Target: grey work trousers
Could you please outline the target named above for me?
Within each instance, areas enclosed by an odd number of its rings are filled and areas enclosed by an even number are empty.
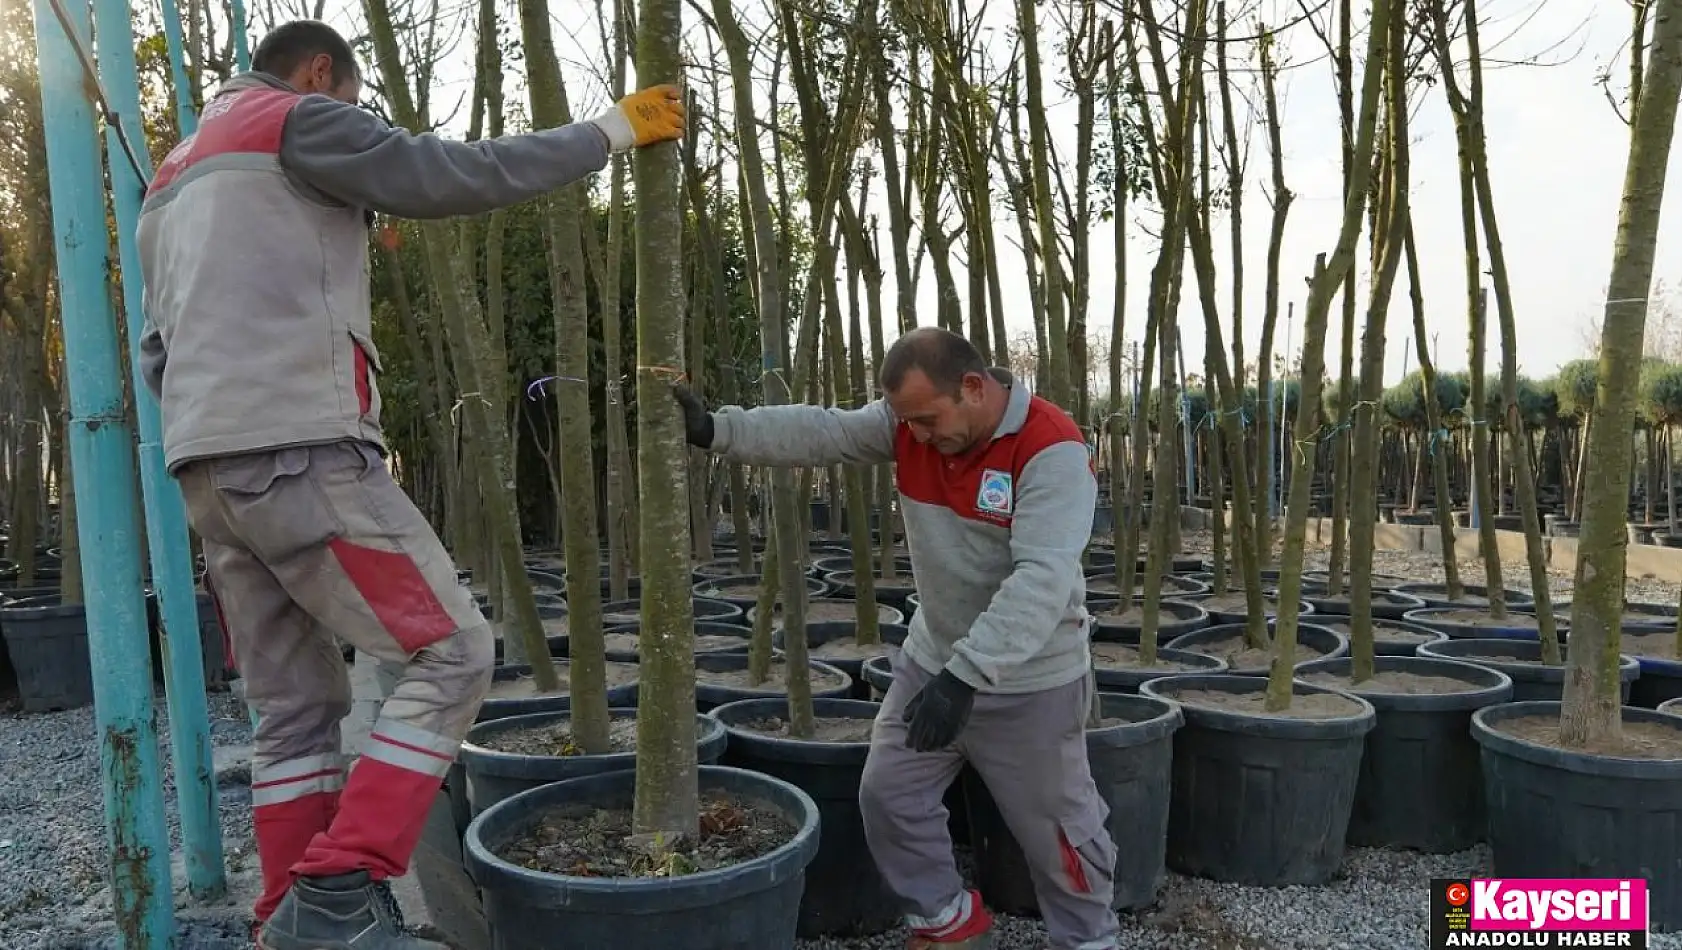
[[[860,804],[869,848],[889,888],[905,902],[909,922],[915,927],[938,920],[952,909],[965,889],[954,860],[942,796],[966,760],[978,770],[1024,853],[1053,950],[1101,950],[1115,946],[1119,921],[1111,908],[1116,848],[1106,828],[1108,808],[1096,789],[1086,755],[1085,724],[1092,697],[1089,677],[1047,690],[1021,694],[977,693],[970,717],[953,747],[922,754],[906,747],[905,704],[933,677],[899,650],[893,661],[893,680],[876,718],[860,790]]]

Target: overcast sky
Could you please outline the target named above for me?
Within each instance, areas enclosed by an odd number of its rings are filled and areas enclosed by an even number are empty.
[[[1550,376],[1561,363],[1584,355],[1588,321],[1599,315],[1609,269],[1629,134],[1595,79],[1611,63],[1614,95],[1622,97],[1627,73],[1628,6],[1620,0],[1484,0],[1479,5],[1486,57],[1548,63],[1486,70],[1486,109],[1493,184],[1513,290],[1521,372],[1537,377]],[[1307,276],[1315,253],[1332,250],[1341,212],[1339,138],[1331,74],[1320,41],[1305,24],[1284,35],[1279,56],[1286,67],[1280,79],[1285,178],[1295,194],[1280,266],[1283,299],[1297,301],[1292,348],[1300,347]],[[1468,329],[1455,145],[1451,121],[1439,90],[1426,91],[1412,127],[1412,199],[1428,322],[1442,369],[1466,368]],[[1270,173],[1260,125],[1252,127],[1245,204],[1245,332],[1247,354],[1256,350],[1263,301],[1270,206],[1264,185]],[[606,102],[593,1],[551,0],[557,43],[575,106],[581,112]],[[1011,333],[1032,329],[1025,274],[1013,241],[1018,229],[1008,210],[997,208],[1003,287]],[[1157,243],[1135,222],[1129,238],[1128,338],[1138,339],[1142,327],[1149,268]],[[1108,329],[1114,296],[1112,231],[1108,223],[1094,226],[1091,325]],[[1403,272],[1388,319],[1387,381],[1417,366]],[[1180,316],[1188,371],[1201,371],[1204,336],[1189,265]],[[1671,285],[1681,276],[1678,201],[1666,206],[1655,277]],[[1061,156],[1074,154],[1075,106],[1067,92],[1047,86],[1048,116]],[[468,92],[470,48],[463,41],[440,71],[434,101],[442,105]],[[1260,102],[1251,48],[1233,49],[1234,81],[1241,96]],[[330,0],[327,19],[352,32],[360,27],[359,3]],[[1012,15],[1009,0],[992,0],[990,12],[1002,61]],[[1230,333],[1228,262],[1224,235],[1217,243],[1222,320]],[[1269,23],[1284,23],[1302,15],[1296,0],[1259,0]],[[926,266],[919,288],[920,322],[933,323],[936,310],[933,274]],[[1062,62],[1051,46],[1057,31],[1049,17],[1041,27],[1047,73]],[[1335,376],[1341,337],[1335,307],[1327,340],[1327,362]],[[1498,368],[1499,340],[1491,295],[1489,367]],[[742,19],[764,21],[763,0],[736,5]],[[685,10],[691,39],[703,36],[693,11]],[[444,7],[471,13],[473,3],[444,3]],[[511,3],[506,21],[518,32]],[[1277,347],[1287,333],[1282,313]],[[1363,297],[1367,269],[1359,263]],[[893,300],[892,273],[884,292]],[[885,199],[874,203],[885,219]]]

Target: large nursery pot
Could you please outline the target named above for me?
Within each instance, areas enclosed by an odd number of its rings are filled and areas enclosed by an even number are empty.
[[[1539,701],[1561,701],[1563,692],[1565,665],[1543,665],[1540,641],[1492,638],[1488,639],[1452,639],[1420,646],[1418,656],[1459,660],[1498,670],[1507,675],[1513,682],[1512,702]],[[1633,657],[1621,656],[1619,670],[1622,701],[1628,704],[1633,681],[1641,674],[1641,666]],[[1568,657],[1568,648],[1562,643],[1560,649],[1562,662]]]
[[[1448,635],[1440,631],[1402,620],[1378,619],[1375,615],[1373,623],[1373,644],[1375,656],[1388,656],[1412,657],[1417,655],[1418,648],[1424,644],[1448,641]],[[1350,618],[1346,616],[1317,615],[1315,625],[1325,627],[1344,637],[1351,644],[1344,656],[1352,656],[1355,650]]]
[[[479,815],[468,828],[464,844],[467,868],[484,895],[485,915],[498,950],[557,950],[561,948],[626,950],[788,950],[795,938],[805,870],[819,850],[819,809],[810,796],[788,782],[764,774],[720,766],[700,766],[698,777],[701,792],[722,791],[772,809],[796,828],[792,839],[766,854],[723,868],[668,877],[624,878],[565,875],[532,870],[497,856],[500,850],[549,814],[586,812],[592,809],[630,809],[633,799],[635,771],[615,771],[541,786],[511,797]]]
[[[1539,641],[1539,629],[1535,614],[1516,609],[1509,609],[1506,622],[1500,622],[1486,616],[1478,618],[1478,623],[1455,619],[1455,615],[1482,611],[1475,607],[1426,607],[1406,612],[1403,619],[1408,622],[1443,632],[1451,639],[1509,639]],[[1568,615],[1556,615],[1559,634],[1563,639],[1568,623]]]
[[[1105,827],[1116,848],[1113,906],[1118,911],[1148,906],[1154,902],[1165,871],[1164,859],[1171,799],[1173,736],[1185,721],[1177,704],[1146,696],[1099,693],[1104,726],[1086,729],[1087,752],[1094,783],[1108,810]],[[980,776],[973,772],[964,779],[977,885],[990,908],[1017,916],[1038,916],[1039,908],[1025,856]]]
[[[722,653],[747,653],[751,647],[753,629],[738,622],[724,622],[696,620],[693,624],[695,654]],[[604,628],[604,635],[609,637],[607,654],[610,659],[634,663],[638,661],[640,641],[640,618],[636,621],[618,623]],[[626,639],[628,634],[631,649],[624,649]]]
[[[1091,639],[1095,641],[1137,644],[1142,632],[1142,617],[1122,612],[1122,601],[1115,599],[1095,599],[1089,596],[1087,606],[1092,619]],[[1166,588],[1158,607],[1157,643],[1164,644],[1180,636],[1209,626],[1211,621],[1208,611],[1195,602],[1172,599]],[[1132,598],[1127,609],[1137,608],[1142,611],[1144,600],[1142,594]]]
[[[1682,929],[1682,835],[1682,718],[1635,707],[1621,707],[1625,735],[1656,741],[1650,757],[1563,749],[1554,744],[1561,703],[1527,700],[1486,707],[1472,716],[1472,737],[1481,746],[1494,877],[1555,878],[1646,878],[1651,929],[1660,933]],[[1534,717],[1519,734],[1509,730],[1526,717]],[[1538,742],[1537,725],[1550,740]]]
[[[864,678],[862,666],[870,658],[888,656],[889,651],[902,645],[908,633],[908,627],[902,623],[878,623],[880,643],[869,651],[854,644],[835,645],[837,640],[852,640],[856,635],[856,621],[828,621],[806,624],[809,657],[846,672],[854,680],[849,696],[856,699],[871,700],[871,685]],[[784,630],[779,628],[773,634],[773,647],[781,651],[784,646]]]
[[[464,757],[458,756],[449,768],[425,824],[412,864],[421,887],[430,920],[454,943],[467,949],[488,946],[479,898],[468,879],[463,862],[462,839],[473,813],[468,797],[468,783]],[[487,699],[478,710],[476,724],[509,717],[564,713],[570,710],[571,696],[569,691],[550,695]],[[638,686],[636,682],[607,688],[609,708],[625,709],[637,706]],[[530,675],[530,666],[498,667],[493,670],[493,691],[498,684]],[[562,684],[569,682],[566,671],[559,670]]]
[[[1341,700],[1338,714],[1312,716],[1262,712],[1266,678],[1228,674],[1197,674],[1154,679],[1141,686],[1141,695],[1180,703],[1186,724],[1174,734],[1172,794],[1166,856],[1167,866],[1181,873],[1226,882],[1264,886],[1321,885],[1333,878],[1343,861],[1347,828],[1358,783],[1365,736],[1377,722],[1373,706],[1360,697],[1297,680],[1293,682],[1293,706],[1328,694]],[[1232,693],[1231,706],[1216,705],[1204,696]]]
[[[730,603],[745,612],[756,606],[759,596],[759,585],[762,581],[762,574],[746,574],[709,578],[692,586],[693,596]],[[830,584],[818,578],[806,577],[805,582],[809,598],[823,597],[830,592]]]
[[[1323,621],[1326,616],[1347,616],[1351,614],[1350,594],[1347,583],[1339,595],[1328,595],[1325,582],[1303,582],[1302,599],[1313,606],[1316,618]],[[1425,608],[1425,602],[1417,596],[1395,591],[1375,588],[1371,592],[1371,616],[1376,619],[1401,620],[1408,611]]]
[[[708,712],[720,706],[740,700],[786,696],[786,684],[778,666],[773,666],[770,678],[759,686],[736,686],[710,683],[698,678],[695,689],[698,712]],[[846,698],[852,689],[852,678],[834,666],[809,658],[812,694],[814,698]],[[699,653],[694,656],[697,672],[725,672],[744,671],[749,668],[749,655],[745,653]],[[786,664],[786,658],[779,656],[774,659],[780,664]]]
[[[460,748],[460,761],[466,777],[466,794],[471,816],[475,816],[503,800],[534,787],[578,777],[612,771],[634,769],[635,751],[599,754],[549,755],[522,754],[500,751],[484,744],[497,736],[529,728],[572,722],[570,710],[479,721],[470,729]],[[700,764],[716,763],[724,751],[728,737],[722,723],[708,716],[697,715],[697,747]],[[633,708],[609,709],[610,719],[635,721],[638,711]]]
[[[86,611],[82,604],[61,605],[57,592],[10,601],[0,608],[0,630],[16,676],[22,708],[26,712],[62,711],[88,706],[94,702]]]
[[[770,720],[787,721],[789,712],[786,698],[740,700],[716,708],[709,714],[729,736],[723,764],[771,776],[790,783],[812,797],[819,810],[819,844],[816,856],[806,869],[805,889],[800,901],[798,935],[803,938],[880,933],[896,926],[900,920],[898,901],[888,889],[866,844],[859,802],[859,786],[869,747],[869,732],[880,704],[850,699],[818,699],[812,704],[816,718],[857,721],[863,737],[842,740],[802,739],[752,728],[748,724]]]
[[[1352,846],[1397,847],[1432,853],[1450,853],[1468,849],[1481,841],[1485,826],[1485,804],[1476,744],[1470,736],[1470,718],[1480,708],[1509,701],[1513,682],[1502,672],[1468,663],[1420,657],[1376,656],[1374,666],[1378,678],[1356,685],[1349,680],[1354,661],[1347,657],[1316,661],[1298,666],[1296,676],[1305,681],[1342,690],[1365,699],[1376,710],[1376,726],[1366,735],[1358,783],[1346,840]],[[1383,680],[1387,672],[1437,680],[1435,691],[1404,692]]]
[[[1248,606],[1234,607],[1230,606],[1216,607],[1211,604],[1215,597],[1212,593],[1198,594],[1176,595],[1175,599],[1196,603],[1208,612],[1211,626],[1223,626],[1246,623],[1249,615]],[[1278,600],[1276,591],[1269,590],[1265,595],[1265,613],[1270,624],[1276,620]],[[1299,617],[1308,617],[1317,613],[1312,603],[1302,600],[1299,610]],[[1242,596],[1243,590],[1229,590],[1225,597]]]
[[[1449,601],[1446,584],[1438,582],[1410,582],[1398,585],[1392,589],[1422,599],[1428,608],[1453,608],[1482,607],[1488,604],[1488,588],[1482,585],[1462,584],[1462,598],[1458,601]],[[1511,609],[1526,609],[1534,604],[1533,595],[1519,591],[1503,590],[1505,604]]]
[[[1224,660],[1230,673],[1254,676],[1268,676],[1272,660],[1271,638],[1276,631],[1276,618],[1269,617],[1266,627],[1270,640],[1265,653],[1258,654],[1241,644],[1247,626],[1242,623],[1229,623],[1206,627],[1178,637],[1165,645],[1171,650],[1206,654]],[[1334,630],[1308,622],[1298,622],[1296,638],[1298,663],[1348,655],[1349,640]]]

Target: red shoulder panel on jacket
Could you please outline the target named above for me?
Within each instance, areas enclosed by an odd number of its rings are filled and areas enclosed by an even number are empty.
[[[962,458],[947,458],[932,447],[917,442],[908,425],[901,423],[896,432],[896,482],[903,496],[922,503],[948,508],[962,518],[1008,527],[1014,516],[1016,486],[1027,463],[1037,454],[1050,446],[1070,441],[1085,445],[1084,439],[1072,419],[1054,404],[1034,396],[1021,430],[996,440],[978,455]]]
[[[150,195],[166,187],[184,171],[203,160],[223,154],[246,153],[278,154],[286,117],[300,98],[296,93],[266,88],[254,88],[219,96],[206,105],[196,133],[179,143],[162,162],[148,191]]]

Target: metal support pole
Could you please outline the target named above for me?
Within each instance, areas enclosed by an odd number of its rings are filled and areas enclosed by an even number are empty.
[[[242,72],[250,69],[250,60],[247,35],[247,21],[244,0],[230,0],[231,29],[234,42],[234,48],[236,67]]]
[[[65,33],[49,0],[34,0],[33,7],[70,408],[68,431],[82,565],[87,579],[86,612],[111,874],[113,917],[123,950],[165,950],[173,944],[175,927],[168,835],[153,702],[150,649],[137,534],[133,434],[127,421],[115,318],[107,283],[109,258],[100,145],[76,45],[89,48],[89,12],[86,4],[67,4],[74,37]]]
[[[162,0],[162,21],[171,69],[172,84],[174,88],[178,124],[182,138],[196,133],[197,119],[191,94],[189,76],[186,70],[182,24],[175,0]],[[242,37],[244,33],[236,27],[235,36]],[[239,46],[243,49],[243,38]]]
[[[141,483],[153,583],[158,597],[166,692],[170,713],[170,737],[189,893],[199,901],[214,901],[227,893],[222,842],[192,559],[184,503],[178,486],[165,468],[159,404],[142,379],[140,351],[144,320],[143,281],[136,240],[141,201],[151,170],[142,127],[130,10],[127,0],[96,0],[93,4],[101,81],[130,148],[126,150],[116,128],[107,123],[106,140],[138,423]]]

